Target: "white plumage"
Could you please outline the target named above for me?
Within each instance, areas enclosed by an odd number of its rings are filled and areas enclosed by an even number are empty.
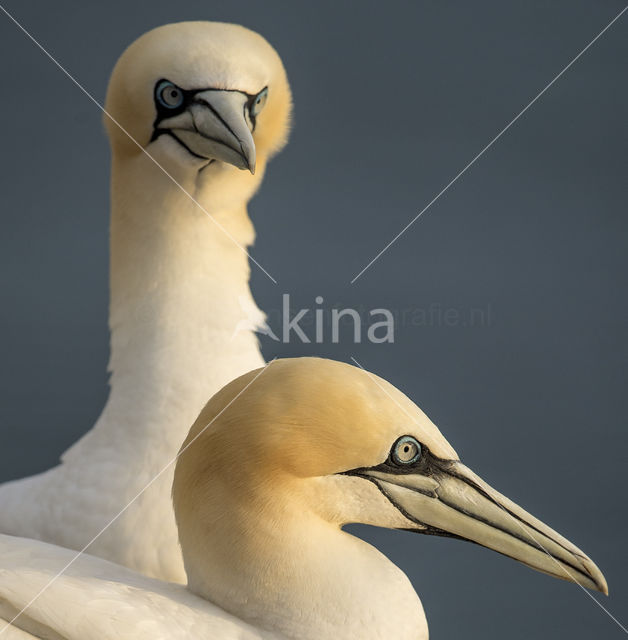
[[[139,638],[216,638],[222,640],[269,637],[296,640],[426,640],[429,634],[421,602],[405,574],[371,545],[341,530],[345,524],[358,522],[383,527],[459,537],[489,547],[548,574],[607,592],[605,579],[593,562],[573,544],[493,489],[461,463],[452,447],[420,409],[392,385],[359,369],[328,360],[303,358],[277,361],[234,380],[210,400],[191,429],[178,457],[173,486],[173,500],[189,588],[150,579],[96,558],[81,557],[31,604],[14,623],[38,637],[72,640]],[[72,552],[42,543],[0,536],[0,615],[10,621],[72,558]]]
[[[254,628],[209,602],[193,594],[184,587],[144,576],[120,566],[90,555],[83,555],[76,561],[41,594],[17,622],[23,629],[13,626],[4,632],[2,618],[0,624],[0,638],[60,638],[71,640],[142,640],[206,638],[247,640],[275,637]],[[9,621],[75,557],[75,552],[34,540],[0,535],[0,617]]]
[[[231,379],[264,363],[252,330],[233,332],[243,319],[250,324],[252,309],[263,319],[249,292],[249,262],[244,248],[253,243],[254,231],[245,206],[261,182],[268,158],[285,143],[291,103],[285,72],[277,54],[261,36],[236,25],[198,22],[166,25],[144,35],[127,49],[113,71],[105,108],[152,157],[148,157],[117,125],[105,117],[112,150],[111,213],[111,290],[110,313],[111,345],[111,393],[97,424],[62,456],[61,465],[37,476],[11,482],[0,487],[0,532],[34,538],[80,550],[159,474],[157,480],[93,542],[88,551],[149,575],[183,583],[185,577],[170,498],[173,467],[168,467],[204,401]]]

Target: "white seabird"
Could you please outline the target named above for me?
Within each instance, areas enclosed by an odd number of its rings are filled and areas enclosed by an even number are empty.
[[[344,524],[359,523],[469,540],[511,557],[535,569],[607,593],[604,575],[582,551],[486,484],[466,466],[427,416],[409,399],[386,381],[346,364],[312,357],[277,361],[234,380],[210,400],[191,429],[178,458],[173,487],[174,506],[189,583],[187,588],[150,579],[94,557],[82,556],[36,598],[15,623],[37,637],[73,640],[181,638],[287,638],[295,640],[425,640],[429,635],[421,602],[404,573],[371,545],[341,530]],[[35,541],[0,536],[0,615],[9,621],[72,559],[72,552]]]
[[[236,25],[205,22],[189,22],[159,27],[142,36],[124,52],[113,71],[105,107],[121,127],[104,117],[112,148],[110,316],[111,342],[111,390],[104,410],[94,427],[62,456],[62,464],[40,475],[7,483],[0,487],[0,531],[80,549],[95,536],[174,458],[191,424],[209,396],[237,376],[263,364],[256,337],[250,329],[233,332],[245,320],[250,328],[252,309],[263,319],[250,294],[247,248],[255,238],[246,205],[260,184],[269,158],[286,143],[291,107],[290,88],[278,53],[258,34]],[[172,466],[96,539],[88,551],[151,576],[184,583],[185,577],[170,497]]]

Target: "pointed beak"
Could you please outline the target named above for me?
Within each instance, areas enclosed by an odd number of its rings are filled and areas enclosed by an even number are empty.
[[[556,532],[488,485],[459,461],[433,459],[430,474],[408,473],[398,474],[376,469],[363,469],[353,472],[374,482],[382,492],[407,518],[415,523],[414,531],[469,540],[515,559],[538,571],[608,594],[606,580],[596,565],[579,549]]]
[[[221,160],[240,169],[248,170],[254,175],[256,163],[256,150],[249,123],[247,109],[248,95],[238,91],[209,89],[195,93],[192,102],[184,112],[159,122],[159,130],[165,130],[193,154],[202,158]]]

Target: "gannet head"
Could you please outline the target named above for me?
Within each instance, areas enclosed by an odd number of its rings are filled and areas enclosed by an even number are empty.
[[[115,152],[133,154],[142,152],[129,136],[160,161],[165,157],[196,172],[215,164],[225,163],[254,173],[256,166],[282,147],[287,137],[291,107],[291,95],[284,68],[278,54],[260,35],[238,25],[212,22],[185,22],[158,27],[143,35],[128,47],[115,66],[107,93],[106,110],[117,122],[104,118]]]
[[[185,550],[204,534],[192,523],[201,521],[206,530],[216,527],[235,510],[243,514],[242,529],[227,542],[230,546],[238,535],[254,537],[259,526],[278,533],[290,527],[290,519],[307,523],[300,545],[315,519],[337,528],[356,522],[472,541],[511,557],[539,571],[607,593],[605,578],[595,564],[578,548],[499,493],[467,468],[434,424],[409,398],[383,379],[347,364],[316,358],[276,360],[266,368],[248,373],[232,382],[210,400],[189,433],[176,467],[173,494],[186,568],[193,571]]]

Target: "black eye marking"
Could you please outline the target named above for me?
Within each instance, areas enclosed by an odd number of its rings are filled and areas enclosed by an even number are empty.
[[[252,117],[256,117],[261,112],[265,105],[267,101],[268,95],[268,87],[266,87],[250,100],[250,105],[249,110]]]
[[[267,86],[255,95],[248,95],[248,100],[246,106],[246,110],[251,127],[251,131],[254,131],[256,124],[256,118],[263,109],[267,102],[269,90]]]
[[[162,120],[176,116],[183,112],[189,105],[193,98],[194,91],[191,92],[183,89],[170,81],[162,78],[155,85],[153,93],[154,102],[157,113],[153,126],[154,130],[151,138],[151,142],[155,140],[162,134],[168,131],[158,129],[159,125]]]
[[[215,87],[191,89],[185,89],[166,79],[162,78],[155,83],[153,95],[157,115],[153,125],[153,133],[150,141],[152,142],[168,131],[159,127],[162,120],[176,116],[188,109],[195,100],[196,94],[209,91],[232,91],[244,95],[247,99],[244,105],[244,117],[248,122],[252,132],[255,128],[256,118],[266,103],[268,94],[268,87],[264,87],[258,94],[252,94],[236,89],[220,89]]]
[[[440,459],[434,456],[426,445],[421,443],[412,436],[406,435],[399,438],[393,443],[388,457],[383,463],[370,467],[362,467],[345,471],[342,475],[354,475],[373,480],[370,476],[364,474],[367,472],[377,471],[389,474],[399,475],[419,473],[428,477],[435,475],[439,472]]]

